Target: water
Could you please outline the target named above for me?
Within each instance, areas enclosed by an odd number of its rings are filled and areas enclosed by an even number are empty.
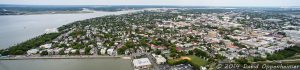
[[[44,33],[46,29],[56,28],[63,25],[76,21],[82,20],[90,18],[99,17],[107,15],[111,15],[113,14],[115,15],[128,13],[138,11],[136,10],[130,10],[132,11],[128,11],[110,12],[98,12],[94,13],[68,14],[49,14],[29,15],[16,15],[0,16],[0,49],[8,48],[8,47],[35,37]]]
[[[128,13],[132,12],[141,11],[139,10],[133,10],[129,11],[109,12],[84,13],[78,14],[50,14],[28,15],[16,15],[0,16],[0,49],[8,48],[8,47],[35,37],[44,33],[46,29],[49,29],[56,28],[69,23],[86,19],[108,15],[115,15]],[[133,70],[133,68],[130,60],[129,60],[113,58],[111,59],[45,59],[23,60],[0,60],[0,70]]]
[[[121,59],[115,58],[111,59],[44,59],[38,60],[40,59],[30,60],[0,60],[0,70],[133,70],[133,67],[130,60]]]

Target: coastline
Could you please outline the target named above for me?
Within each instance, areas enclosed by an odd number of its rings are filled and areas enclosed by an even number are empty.
[[[63,26],[64,25],[66,25],[74,23],[77,21],[81,21],[94,18],[113,15],[118,15],[132,13],[140,11],[146,10],[148,9],[141,9],[139,10],[129,10],[119,11],[115,11],[110,13],[105,11],[97,11],[92,13],[82,13],[66,14],[41,14],[25,15],[0,15],[0,17],[9,17],[7,16],[15,18],[15,16],[19,17],[22,16],[20,17],[33,16],[46,16],[51,15],[51,17],[56,16],[65,15],[69,16],[73,15],[78,16],[86,15],[86,16],[93,15],[94,15],[93,17],[89,17],[85,18],[85,17],[83,19],[79,18],[77,19],[71,18],[73,19],[67,19],[70,20],[70,22],[68,21],[58,21],[57,26],[54,24],[52,24],[56,26],[48,27],[46,28],[59,28]],[[3,42],[1,41],[9,43],[9,44],[0,43],[1,45],[0,50],[3,49],[11,48],[13,46],[17,46],[17,45],[25,42],[32,39],[42,35],[44,35],[45,31],[42,29],[47,29],[45,28],[41,29],[38,33],[34,34],[30,33],[32,34],[29,34],[33,36],[27,36],[23,38],[25,39],[19,39],[21,40],[17,39],[16,42],[13,38],[12,40],[14,41],[10,41],[6,42],[8,41],[4,39],[0,41]],[[20,28],[17,30],[28,30],[26,31],[23,32],[29,32],[27,31],[32,29],[29,29],[32,27],[28,27],[24,26],[24,27],[20,29]],[[18,34],[14,33],[13,35],[21,35],[23,34]],[[6,38],[10,40],[12,39],[10,38]],[[105,13],[103,14],[101,14],[101,12]],[[100,16],[95,16],[95,15],[99,15]],[[21,37],[23,36],[19,36],[17,37]],[[74,19],[74,21],[71,21],[72,20]],[[26,29],[23,28],[26,27]],[[53,22],[54,23],[57,21]],[[27,22],[30,23],[32,22]],[[65,22],[67,23],[64,23]]]
[[[113,59],[111,58],[120,59],[131,60],[131,57],[129,56],[107,56],[91,55],[76,55],[72,56],[66,55],[53,55],[51,56],[22,56],[8,57],[4,57],[0,58],[0,60],[27,60],[42,59]]]

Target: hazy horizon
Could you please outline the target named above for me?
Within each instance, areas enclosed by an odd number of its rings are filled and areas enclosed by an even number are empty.
[[[270,7],[274,7],[272,6],[279,7],[289,7],[300,6],[300,0],[221,0],[178,0],[136,0],[88,0],[90,1],[82,0],[1,0],[0,3],[0,4],[4,4],[23,5],[153,5],[172,6],[237,6],[256,7],[265,7],[263,6]]]

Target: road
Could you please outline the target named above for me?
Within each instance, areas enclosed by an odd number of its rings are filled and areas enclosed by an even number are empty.
[[[153,70],[160,70],[159,66],[156,62],[154,57],[149,53],[145,54],[147,55],[147,59],[148,57],[150,61],[153,66]]]

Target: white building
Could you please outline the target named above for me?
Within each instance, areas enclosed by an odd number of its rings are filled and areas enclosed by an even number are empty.
[[[227,16],[223,16],[225,17],[222,17],[224,21],[228,21],[226,22],[230,21],[231,18]]]
[[[51,48],[52,44],[43,44],[45,45],[41,45],[40,48],[47,48],[45,49]]]
[[[217,37],[217,32],[215,31],[209,31],[208,33],[208,37],[213,38]]]
[[[63,50],[63,48],[55,48],[54,50],[54,54],[58,55],[61,50]]]
[[[85,54],[85,50],[83,49],[81,49],[79,50],[80,54]]]
[[[147,58],[142,58],[138,59],[135,59],[133,60],[133,64],[135,68],[136,69],[145,69],[151,67],[152,64],[151,63],[149,59]]]
[[[96,54],[96,51],[95,50],[97,49],[93,48],[88,52],[91,54]]]
[[[38,51],[38,49],[31,49],[27,51],[27,54],[30,55],[36,54]]]
[[[112,55],[113,55],[114,49],[108,49],[107,52],[107,54]]]
[[[71,52],[72,54],[76,53],[77,50],[76,49],[72,49]]]
[[[100,51],[100,52],[103,56],[105,54],[107,49],[106,48],[102,48]]]
[[[64,51],[65,54],[69,54],[72,49],[73,48],[69,48]]]
[[[272,54],[276,51],[275,50],[267,48],[262,47],[258,47],[258,50],[263,52]]]
[[[162,64],[166,62],[166,59],[160,55],[152,54],[152,55],[155,59],[157,64]]]
[[[54,50],[52,49],[47,49],[48,55],[53,55],[54,54]]]
[[[46,34],[53,33],[58,33],[58,30],[55,28],[50,28],[52,29],[47,29],[45,30]]]

